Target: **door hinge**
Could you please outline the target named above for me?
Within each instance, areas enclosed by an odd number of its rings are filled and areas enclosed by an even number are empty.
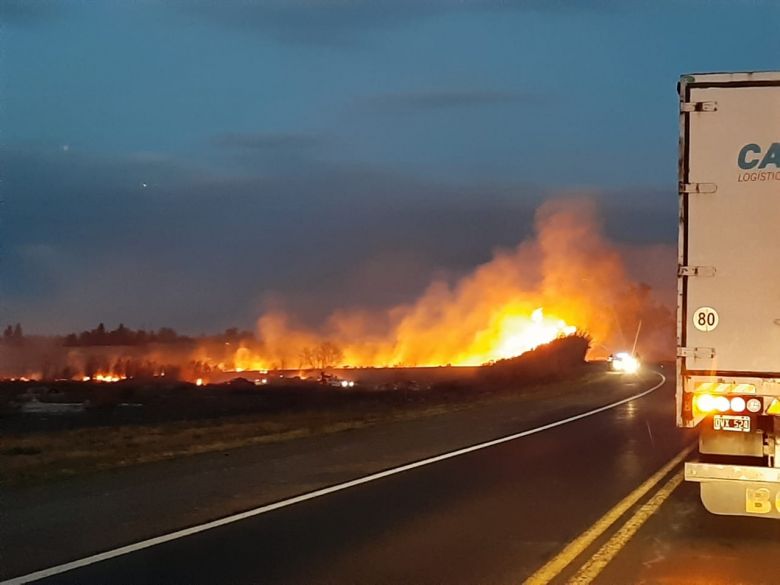
[[[715,348],[699,347],[677,347],[677,357],[683,358],[706,359],[713,359],[715,356]]]
[[[717,192],[717,185],[714,183],[680,183],[679,190],[681,193],[692,194],[711,194]]]
[[[713,266],[689,266],[679,265],[677,273],[679,277],[693,277],[697,276],[706,277],[714,277],[717,269]]]
[[[699,102],[680,102],[680,113],[701,112],[715,112],[718,108],[717,102],[713,101],[703,101]]]

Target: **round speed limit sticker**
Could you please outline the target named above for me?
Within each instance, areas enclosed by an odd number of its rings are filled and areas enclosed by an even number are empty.
[[[717,311],[711,307],[701,307],[694,312],[693,317],[693,323],[696,329],[705,332],[709,332],[713,330],[718,326],[719,318]]]

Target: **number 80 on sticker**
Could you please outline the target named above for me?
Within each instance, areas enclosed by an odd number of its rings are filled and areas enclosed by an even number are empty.
[[[694,312],[693,317],[693,323],[695,328],[704,332],[709,332],[713,330],[718,326],[719,320],[719,316],[716,310],[711,307],[701,307]]]

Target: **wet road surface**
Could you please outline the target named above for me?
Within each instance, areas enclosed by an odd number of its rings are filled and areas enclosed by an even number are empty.
[[[41,583],[193,584],[198,583],[244,584],[289,583],[439,583],[518,584],[530,578],[536,583],[732,583],[778,583],[780,572],[774,573],[768,558],[780,544],[780,525],[767,520],[711,516],[700,507],[696,485],[676,483],[684,450],[696,437],[674,427],[673,379],[656,391],[629,403],[571,423],[378,480],[44,579]],[[638,493],[638,488],[666,465],[669,473],[664,473],[621,512],[619,505]],[[613,556],[595,572],[591,569],[611,545]],[[623,528],[634,523],[629,538],[620,539]],[[575,554],[565,555],[573,543],[584,543]],[[594,526],[604,530],[593,537]],[[645,524],[636,521],[645,512]]]

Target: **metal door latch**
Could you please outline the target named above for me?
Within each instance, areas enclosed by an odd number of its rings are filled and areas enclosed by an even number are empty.
[[[679,265],[677,273],[679,277],[694,277],[698,276],[703,277],[711,277],[715,276],[716,270],[714,266],[687,266]]]
[[[717,192],[717,185],[714,183],[681,183],[679,186],[680,193],[689,194],[711,194]]]
[[[680,102],[680,112],[684,113],[697,112],[715,112],[718,108],[717,102],[713,101],[703,101],[699,102]]]
[[[699,347],[679,347],[677,350],[677,357],[685,358],[704,359],[713,359],[715,356],[715,348]]]

